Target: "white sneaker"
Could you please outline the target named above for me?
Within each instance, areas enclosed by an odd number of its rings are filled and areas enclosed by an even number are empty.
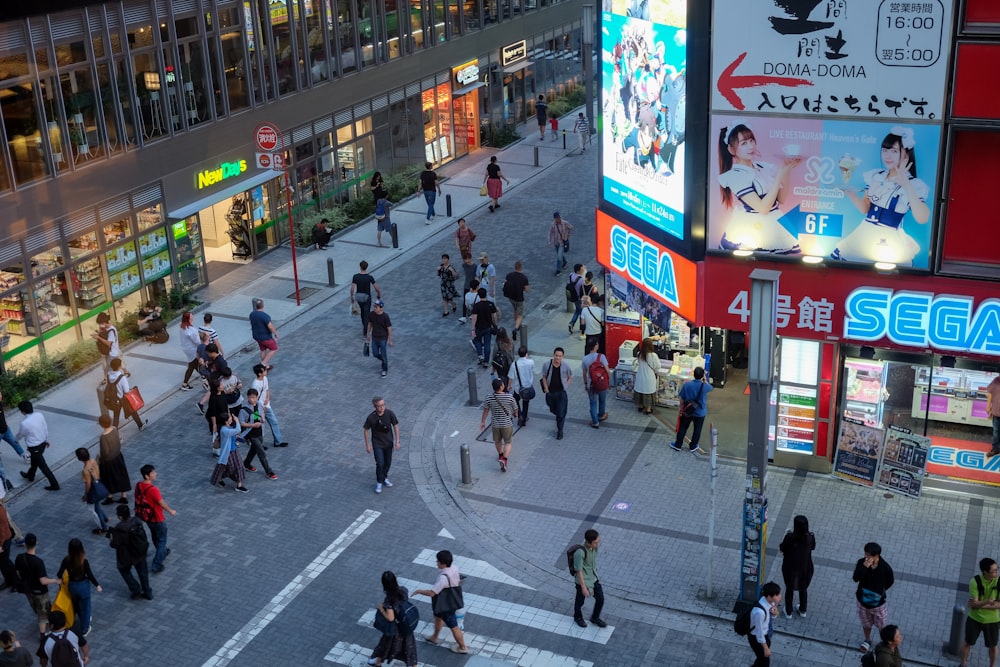
[[[385,487],[392,487],[393,485],[388,478],[386,478],[383,483]]]
[[[379,483],[378,482],[375,486],[375,492],[376,494],[380,494],[382,492],[383,484]]]

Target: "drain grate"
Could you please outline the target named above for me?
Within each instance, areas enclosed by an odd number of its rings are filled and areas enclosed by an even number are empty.
[[[542,309],[545,311],[550,311],[558,309],[560,306],[557,304],[545,303],[547,304],[543,304]]]
[[[300,299],[305,299],[319,291],[319,288],[307,287],[300,287],[299,291]],[[293,292],[286,297],[288,299],[295,299],[295,292]]]

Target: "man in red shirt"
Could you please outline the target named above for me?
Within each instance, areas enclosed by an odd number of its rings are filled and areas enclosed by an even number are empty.
[[[137,483],[134,493],[135,503],[135,516],[145,521],[149,529],[155,549],[155,553],[151,567],[151,572],[155,574],[164,570],[163,562],[170,551],[167,547],[167,527],[165,522],[164,511],[168,512],[172,516],[176,516],[176,512],[164,501],[158,488],[154,485],[157,475],[155,468],[150,464],[145,464],[140,470],[144,480]]]

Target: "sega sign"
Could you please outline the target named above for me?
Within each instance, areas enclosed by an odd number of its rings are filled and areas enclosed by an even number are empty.
[[[977,308],[972,297],[956,295],[892,289],[883,287],[861,287],[852,291],[845,300],[844,338],[861,341],[875,341],[886,338],[899,345],[989,355],[1000,355],[1000,299],[991,298],[981,301]]]
[[[598,261],[604,266],[618,274],[648,294],[661,301],[673,311],[691,321],[697,321],[696,303],[697,267],[694,263],[662,246],[604,213],[597,210]]]

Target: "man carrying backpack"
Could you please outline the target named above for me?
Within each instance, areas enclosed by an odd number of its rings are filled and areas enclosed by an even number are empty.
[[[966,621],[964,642],[960,650],[960,667],[966,666],[971,648],[976,642],[981,632],[988,651],[990,667],[996,667],[998,652],[998,637],[1000,637],[1000,567],[992,558],[982,558],[979,563],[981,573],[974,576],[969,583],[969,609]]]
[[[143,478],[136,486],[134,491],[135,511],[136,517],[147,524],[155,549],[151,570],[155,574],[164,570],[163,562],[170,551],[167,545],[167,526],[165,522],[164,511],[175,517],[177,513],[164,500],[158,487],[154,486],[157,476],[156,468],[150,464],[141,466],[140,473]]]
[[[596,563],[600,541],[600,535],[596,529],[590,528],[584,533],[585,543],[573,555],[573,572],[575,580],[576,595],[574,605],[574,620],[579,627],[585,628],[588,624],[583,620],[582,608],[586,598],[593,597],[594,601],[594,607],[591,616],[591,623],[600,628],[604,628],[608,625],[600,616],[604,603],[603,590],[596,569]]]
[[[670,446],[673,450],[682,451],[688,427],[692,422],[694,426],[690,447],[691,454],[702,455],[706,453],[699,445],[701,434],[707,411],[707,394],[714,389],[705,379],[705,370],[701,366],[693,370],[693,379],[685,382],[678,394],[681,403],[679,412],[676,439]]]
[[[120,523],[110,529],[110,547],[116,550],[117,568],[129,589],[133,600],[140,597],[152,601],[153,597],[149,582],[149,574],[147,560],[149,544],[142,521],[136,517],[132,516],[127,505],[117,505],[117,514]],[[131,571],[134,566],[140,581],[134,578]]]
[[[61,611],[49,611],[48,620],[51,630],[44,638],[36,654],[42,667],[84,667],[89,660],[89,647],[85,638],[78,635],[67,627],[65,614]]]
[[[778,614],[778,605],[782,600],[781,586],[774,582],[767,582],[761,588],[761,596],[750,613],[750,622],[749,633],[747,634],[748,642],[756,657],[752,667],[769,667],[771,652],[771,639],[773,632],[772,618]]]
[[[599,352],[600,341],[596,338],[592,340],[588,338],[587,352],[582,361],[582,367],[585,387],[587,391],[590,405],[591,427],[595,429],[599,429],[599,422],[607,419],[606,403],[607,395],[610,384],[610,368],[606,356]]]

